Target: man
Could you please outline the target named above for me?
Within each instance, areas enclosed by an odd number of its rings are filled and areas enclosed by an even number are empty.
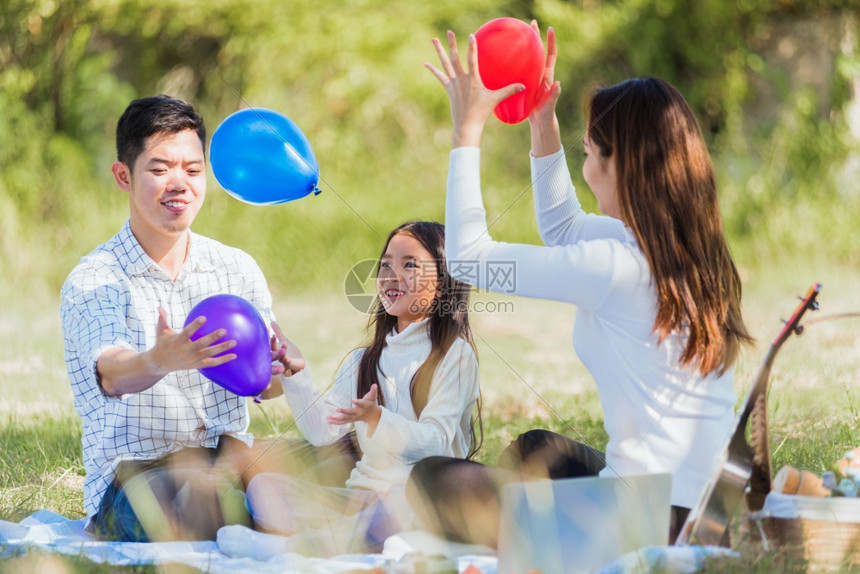
[[[224,497],[260,456],[252,450],[253,436],[247,433],[249,414],[245,399],[212,383],[200,374],[198,368],[220,365],[237,357],[229,352],[236,341],[223,341],[224,329],[191,342],[191,335],[206,321],[202,316],[183,329],[184,321],[194,305],[214,294],[230,293],[249,300],[268,323],[273,322],[272,299],[262,272],[250,255],[192,232],[190,228],[204,201],[206,190],[205,126],[202,118],[188,103],[165,95],[133,100],[118,121],[116,137],[117,160],[111,168],[118,186],[129,195],[130,217],[117,234],[82,259],[63,284],[61,308],[66,363],[83,429],[83,456],[87,474],[84,486],[85,509],[99,538],[132,541],[191,539],[213,539],[219,525],[244,521],[242,498]],[[278,377],[284,366],[275,363],[271,396],[282,392]]]

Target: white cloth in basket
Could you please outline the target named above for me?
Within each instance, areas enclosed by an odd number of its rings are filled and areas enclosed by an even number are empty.
[[[848,523],[860,523],[860,498],[852,498],[838,497],[826,498],[797,495],[790,495],[774,492],[770,492],[766,497],[764,507],[759,511],[750,514],[750,519],[757,521],[765,518],[798,519]]]

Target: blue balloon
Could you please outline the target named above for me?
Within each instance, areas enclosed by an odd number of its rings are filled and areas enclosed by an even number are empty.
[[[319,169],[314,153],[306,137],[297,125],[287,117],[277,112],[262,108],[249,108],[234,113],[225,119],[214,132],[210,144],[210,159],[214,175],[221,186],[232,196],[247,203],[258,205],[272,205],[301,198],[312,192],[318,193]]]
[[[271,378],[272,357],[267,329],[264,320],[254,306],[242,297],[229,294],[221,294],[206,298],[193,307],[185,322],[185,327],[199,316],[206,316],[206,322],[190,338],[195,340],[223,328],[227,334],[215,343],[234,339],[237,346],[216,356],[232,353],[237,354],[236,358],[221,365],[198,369],[204,376],[228,390],[242,396],[256,396],[266,388]]]

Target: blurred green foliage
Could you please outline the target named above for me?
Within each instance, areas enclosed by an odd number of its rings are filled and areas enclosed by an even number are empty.
[[[335,289],[353,263],[377,255],[387,231],[409,217],[443,219],[450,118],[445,93],[421,64],[436,60],[430,40],[454,29],[464,47],[466,35],[491,18],[510,16],[554,26],[561,46],[557,74],[564,89],[558,110],[573,177],[580,188],[578,141],[582,130],[582,99],[588,88],[633,76],[658,75],[677,85],[694,107],[713,152],[723,196],[726,225],[736,252],[748,262],[815,247],[838,260],[858,262],[860,195],[840,183],[845,164],[857,151],[844,116],[860,66],[857,36],[858,4],[844,0],[666,0],[564,1],[558,0],[440,0],[433,2],[350,0],[259,0],[251,4],[240,0],[3,0],[0,11],[0,263],[6,271],[0,285],[10,293],[54,294],[78,258],[114,233],[128,214],[125,195],[114,186],[109,168],[114,158],[113,133],[116,120],[131,98],[166,92],[192,101],[207,119],[210,134],[228,114],[250,105],[276,109],[295,120],[308,137],[320,162],[322,194],[279,206],[253,207],[230,198],[211,178],[207,202],[194,230],[245,249],[257,258],[277,292],[311,288]],[[483,164],[485,196],[494,235],[509,241],[538,241],[530,202],[527,125],[509,126],[493,121],[486,132]],[[758,39],[776,22],[824,17],[846,24],[827,102],[822,102],[816,88],[794,89],[780,71],[771,70],[758,52]],[[769,122],[751,119],[747,105],[755,97],[754,82],[782,86]],[[587,209],[597,209],[588,192],[581,194]]]

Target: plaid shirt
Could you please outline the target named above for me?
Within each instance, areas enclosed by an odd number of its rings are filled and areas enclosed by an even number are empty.
[[[215,447],[221,434],[230,434],[250,444],[254,437],[247,433],[249,414],[245,398],[236,395],[211,382],[195,370],[171,372],[146,391],[114,397],[105,396],[96,375],[96,363],[103,352],[114,346],[141,352],[154,347],[159,305],[165,309],[170,327],[177,331],[182,329],[186,317],[195,305],[209,296],[228,293],[243,297],[258,309],[267,324],[273,320],[271,295],[261,270],[250,255],[189,231],[190,242],[186,261],[174,281],[145,253],[126,222],[119,233],[81,260],[68,277],[61,290],[61,314],[64,337],[65,360],[74,396],[75,407],[82,420],[83,457],[87,475],[84,485],[85,510],[90,516],[94,515],[120,461],[128,459],[153,459],[181,448],[194,446]]]

